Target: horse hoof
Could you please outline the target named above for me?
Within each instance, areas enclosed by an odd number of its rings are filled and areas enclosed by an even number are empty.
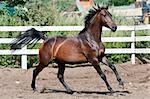
[[[121,82],[119,82],[119,88],[125,89],[124,88],[124,84],[121,80]]]
[[[36,92],[38,90],[36,88],[32,88],[33,92]]]
[[[72,94],[75,93],[71,90],[68,90],[67,92],[68,94]]]
[[[113,90],[111,90],[110,93],[113,94],[116,92]]]
[[[110,87],[107,89],[111,92],[109,93],[114,93],[114,90]]]

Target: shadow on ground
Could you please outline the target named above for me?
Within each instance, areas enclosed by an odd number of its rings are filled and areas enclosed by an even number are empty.
[[[103,92],[97,91],[73,91],[74,93],[81,94],[96,94],[107,95],[111,95],[113,94],[108,91]],[[66,93],[68,92],[64,90],[54,89],[44,89],[40,92],[43,93]],[[118,95],[125,96],[127,94],[131,94],[131,92],[127,91],[117,91],[113,92],[116,93]]]

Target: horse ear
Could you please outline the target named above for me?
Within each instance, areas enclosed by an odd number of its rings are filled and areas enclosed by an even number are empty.
[[[94,2],[93,5],[95,7],[98,5]]]
[[[97,10],[97,5],[94,1],[93,8],[96,12],[98,9]]]
[[[108,11],[109,6],[107,4],[106,8]]]
[[[93,8],[96,12],[97,10],[96,6],[93,6]]]
[[[100,9],[100,6],[98,4],[98,9]]]

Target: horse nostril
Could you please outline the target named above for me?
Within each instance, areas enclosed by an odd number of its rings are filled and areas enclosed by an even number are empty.
[[[112,29],[115,30],[117,29],[117,26],[113,26]]]

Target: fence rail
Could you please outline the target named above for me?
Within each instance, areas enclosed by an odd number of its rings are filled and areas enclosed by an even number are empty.
[[[7,31],[5,32],[10,31],[25,31],[31,28],[34,28],[40,31],[80,31],[85,27],[81,26],[0,26],[0,31]],[[124,31],[130,31],[134,30],[132,31],[137,30],[149,30],[150,29],[150,25],[139,25],[135,26],[118,26],[118,29],[116,30],[121,31],[119,30]],[[103,30],[111,30],[109,29],[104,27]]]
[[[118,26],[118,31],[131,31],[131,37],[103,37],[102,40],[104,42],[131,42],[131,48],[116,48],[106,49],[106,54],[132,54],[131,56],[131,60],[132,64],[135,64],[135,54],[144,53],[150,53],[150,48],[135,48],[135,42],[146,41],[150,41],[150,36],[135,36],[135,31],[142,30],[148,30],[150,29],[150,25],[141,25],[139,26]],[[81,31],[83,28],[83,26],[0,26],[0,30],[1,32],[12,31],[25,31],[31,28],[34,28],[40,31]],[[38,54],[38,49],[27,49],[26,45],[25,47],[19,50],[0,50],[0,55],[22,55],[21,64],[21,65],[23,69],[27,69],[27,55],[34,55]],[[0,44],[9,44],[16,38],[0,38]],[[104,29],[103,30],[108,31],[110,30],[106,28],[102,28]],[[42,40],[38,42],[38,43],[42,43]]]

